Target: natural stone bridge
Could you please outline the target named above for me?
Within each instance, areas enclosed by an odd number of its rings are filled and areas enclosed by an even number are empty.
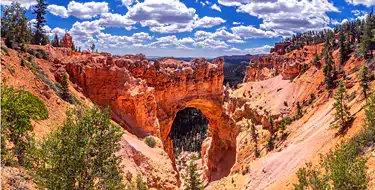
[[[231,120],[225,113],[223,109],[223,84],[224,76],[223,71],[224,59],[214,59],[211,64],[203,58],[193,60],[189,62],[179,61],[172,58],[165,58],[154,61],[149,61],[142,55],[126,55],[122,57],[114,57],[107,55],[94,55],[88,53],[65,61],[63,65],[57,64],[56,67],[64,66],[69,75],[72,82],[77,84],[78,88],[94,102],[104,107],[109,106],[112,112],[112,118],[129,131],[140,137],[151,135],[157,136],[162,140],[164,148],[170,158],[174,161],[172,141],[169,136],[173,121],[178,111],[190,107],[199,108],[209,121],[211,143],[202,148],[202,156],[205,168],[205,177],[210,181],[218,179],[227,175],[235,161],[235,140],[237,133]]]

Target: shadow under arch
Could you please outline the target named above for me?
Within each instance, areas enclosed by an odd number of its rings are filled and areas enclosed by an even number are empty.
[[[161,131],[165,131],[169,133],[160,134],[161,136],[165,150],[168,154],[173,163],[176,170],[176,167],[173,149],[173,143],[170,134],[172,126],[178,112],[187,108],[192,108],[199,109],[208,121],[208,128],[210,132],[208,138],[210,138],[208,147],[202,147],[201,153],[204,170],[203,176],[206,181],[211,182],[220,179],[229,175],[231,169],[235,162],[236,154],[236,149],[235,138],[237,134],[234,129],[230,129],[234,124],[230,122],[230,118],[224,113],[223,108],[219,101],[203,99],[193,99],[191,100],[179,105],[174,111],[174,113],[169,122],[161,125]]]

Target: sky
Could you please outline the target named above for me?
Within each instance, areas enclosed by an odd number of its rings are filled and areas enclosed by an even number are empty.
[[[56,34],[61,38],[66,32],[72,36],[75,44],[83,50],[88,48],[94,43],[99,51],[103,51],[118,55],[142,53],[149,56],[198,57],[212,58],[224,55],[255,54],[261,54],[268,53],[271,47],[277,42],[296,33],[311,30],[319,30],[326,29],[345,22],[357,19],[362,19],[371,11],[371,7],[375,5],[375,0],[111,0],[107,1],[95,0],[45,0],[48,5],[47,9],[45,30],[51,38]],[[37,0],[16,0],[27,9],[27,15],[30,24],[35,23],[35,16],[31,12]],[[10,4],[13,0],[1,0],[2,7]]]

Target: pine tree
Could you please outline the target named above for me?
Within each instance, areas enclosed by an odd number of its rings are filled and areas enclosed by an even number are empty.
[[[76,51],[76,48],[74,42],[72,42],[71,49],[74,51]]]
[[[372,31],[375,27],[375,17],[373,16],[373,12],[371,12],[366,18],[363,28],[363,34],[361,37],[361,51],[364,58],[366,58],[368,51],[371,50],[371,57],[373,56],[372,47],[375,42],[372,41],[373,35]]]
[[[11,46],[11,42],[26,43],[30,41],[31,36],[31,32],[28,27],[27,24],[26,10],[25,9],[21,7],[20,3],[16,2],[11,2],[13,3],[9,6],[5,6],[2,11],[3,12],[3,16],[1,18],[1,36],[5,38],[6,38],[6,44],[9,48]]]
[[[324,72],[326,88],[329,89],[331,89],[334,85],[333,80],[334,82],[335,73],[334,64],[332,58],[332,56],[329,49],[330,49],[330,46],[326,44],[326,46],[323,53],[324,55],[325,64],[323,67],[323,72]]]
[[[345,42],[345,36],[343,32],[340,32],[339,44],[340,50],[339,49],[340,59],[340,65],[344,65],[345,61],[346,63],[347,58],[348,54],[347,56],[347,51],[346,47],[347,49]]]
[[[103,111],[96,107],[92,109],[77,108],[74,110],[70,110],[67,114],[67,118],[63,126],[59,127],[56,131],[51,132],[37,147],[32,155],[33,164],[29,166],[29,170],[39,188],[44,189],[124,189],[121,172],[121,162],[120,157],[115,154],[120,148],[119,142],[122,135],[122,131],[120,127],[113,125],[110,118],[109,111]]]
[[[369,86],[368,81],[369,83],[368,72],[368,68],[365,66],[363,66],[361,70],[360,77],[361,82],[362,92],[364,95],[366,99],[367,97],[367,91],[369,90]]]
[[[47,21],[45,17],[47,6],[47,5],[45,2],[45,0],[37,0],[37,4],[34,9],[32,14],[36,14],[35,32],[34,35],[34,43],[36,44],[40,44],[45,45],[47,41],[43,27],[45,26],[45,24]]]
[[[372,138],[374,141],[375,137],[375,94],[374,94],[370,96],[369,95],[365,108],[365,112],[366,118],[364,123],[367,130],[371,132],[373,137]]]
[[[72,102],[72,99],[69,89],[68,77],[66,73],[64,73],[62,77],[61,83],[62,97],[65,101]]]
[[[58,35],[56,34],[55,33],[54,40],[52,42],[52,46],[56,47],[60,47]]]
[[[338,89],[334,97],[335,101],[333,105],[333,106],[335,109],[335,114],[334,112],[335,120],[338,123],[335,125],[333,125],[333,128],[339,128],[340,132],[342,132],[346,128],[348,123],[350,119],[350,113],[349,108],[347,104],[348,102],[348,98],[347,91],[342,81],[340,81],[338,87]]]
[[[95,50],[95,44],[93,43],[90,47],[91,51],[94,52]]]
[[[199,176],[197,172],[197,164],[195,163],[195,159],[192,159],[189,164],[186,170],[185,180],[184,187],[185,190],[203,190],[204,188],[202,181],[201,181]]]

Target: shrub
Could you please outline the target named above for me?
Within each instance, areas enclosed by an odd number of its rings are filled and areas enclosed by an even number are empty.
[[[44,58],[42,59],[48,60],[49,59],[49,55],[42,49],[38,49],[36,50],[37,52],[36,56],[39,58]]]
[[[138,174],[136,179],[137,189],[138,190],[147,190],[148,188],[146,184],[144,183],[142,178],[140,174]]]
[[[67,111],[67,119],[64,124],[55,131],[51,132],[33,151],[31,155],[32,164],[30,165],[29,170],[39,188],[45,189],[124,189],[124,185],[122,184],[121,165],[120,157],[114,154],[120,149],[119,141],[123,133],[120,128],[112,124],[108,111],[103,111],[96,107],[92,109],[87,109],[79,108]]]
[[[365,106],[365,114],[366,116],[364,124],[364,131],[357,136],[351,139],[346,143],[342,143],[337,146],[335,150],[329,152],[326,156],[322,156],[320,163],[317,169],[312,169],[312,164],[310,163],[306,164],[306,167],[299,169],[297,173],[298,183],[293,185],[295,190],[302,190],[310,188],[313,189],[342,189],[346,190],[357,189],[367,189],[368,179],[366,175],[366,159],[361,156],[368,146],[373,146],[375,135],[375,116],[375,95],[372,95],[368,100]]]
[[[8,48],[3,45],[1,45],[1,50],[4,51],[5,55],[10,56]]]
[[[25,162],[25,156],[27,149],[31,146],[32,137],[29,133],[32,131],[32,127],[30,119],[37,120],[42,120],[48,118],[48,112],[43,102],[37,97],[27,91],[21,90],[16,90],[10,87],[3,83],[1,87],[1,106],[2,110],[1,119],[1,135],[2,149],[1,153],[2,157],[2,163],[6,165],[14,165],[14,156],[17,160],[19,165],[23,166]],[[11,143],[12,146],[7,146],[6,143]]]
[[[149,147],[154,148],[156,144],[156,141],[150,136],[149,136],[145,138],[145,142]]]
[[[274,140],[275,140],[273,136],[270,136],[267,141],[266,147],[267,149],[267,151],[272,151],[274,148],[275,143]]]
[[[26,61],[23,59],[21,59],[21,64],[19,64],[23,67],[27,66],[26,65]]]

